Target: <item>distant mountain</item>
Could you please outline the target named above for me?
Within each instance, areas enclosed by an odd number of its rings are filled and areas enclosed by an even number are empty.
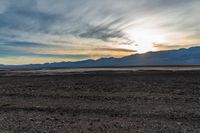
[[[128,56],[121,58],[104,58],[96,60],[87,60],[76,62],[65,62],[53,63],[39,64],[35,64],[16,66],[6,66],[0,65],[1,69],[3,67],[12,67],[31,68],[64,68],[62,67],[69,68],[88,67],[109,67],[128,66],[147,65],[200,65],[200,46],[198,47],[194,47],[186,49],[173,50],[165,51],[154,52],[150,52],[143,54],[137,54]]]
[[[1,64],[0,63],[0,68],[4,68],[6,66]]]

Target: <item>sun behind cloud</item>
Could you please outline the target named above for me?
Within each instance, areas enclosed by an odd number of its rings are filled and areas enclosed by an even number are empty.
[[[162,44],[167,42],[168,40],[167,41],[167,36],[164,34],[160,32],[159,31],[159,30],[150,29],[146,28],[138,27],[140,28],[136,27],[138,28],[132,28],[128,29],[127,33],[130,39],[135,41],[134,42],[133,44],[132,44],[134,48],[137,52],[138,53],[145,53],[150,51],[154,51],[156,50],[154,46],[155,43],[162,43]]]
[[[89,59],[95,59],[109,57],[121,57],[139,53],[145,53],[151,51],[167,50],[195,46],[199,45],[200,41],[199,37],[200,33],[199,28],[200,15],[199,0],[125,0],[127,1],[119,0],[76,0],[72,1],[68,0],[61,0],[57,1],[51,0],[22,0],[18,1],[10,0],[0,0],[0,64],[14,64],[41,63],[63,61],[77,61]]]

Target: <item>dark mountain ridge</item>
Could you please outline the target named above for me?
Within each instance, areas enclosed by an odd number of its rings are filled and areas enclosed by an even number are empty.
[[[114,57],[108,58],[103,58],[96,60],[87,60],[75,62],[63,62],[51,63],[39,64],[19,65],[0,65],[0,68],[71,68],[90,67],[114,67],[133,66],[141,66],[160,65],[200,65],[200,46],[196,46],[198,47],[192,47],[187,49],[183,48],[182,49],[165,51],[154,52],[150,52],[143,54],[137,54],[128,56],[121,58],[112,58]]]

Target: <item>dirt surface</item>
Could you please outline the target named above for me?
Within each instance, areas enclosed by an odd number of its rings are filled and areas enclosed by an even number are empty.
[[[200,133],[200,71],[174,72],[167,71],[115,72],[107,72],[68,73],[59,75],[22,75],[10,76],[0,75],[0,133]]]

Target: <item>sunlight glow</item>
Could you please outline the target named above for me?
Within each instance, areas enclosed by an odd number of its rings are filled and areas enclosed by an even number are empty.
[[[155,51],[156,50],[154,46],[155,42],[156,44],[161,43],[166,43],[167,41],[166,36],[164,34],[157,32],[154,30],[135,29],[133,30],[131,30],[127,32],[130,37],[130,39],[134,40],[134,49],[137,50],[137,53],[144,53],[152,51]]]

